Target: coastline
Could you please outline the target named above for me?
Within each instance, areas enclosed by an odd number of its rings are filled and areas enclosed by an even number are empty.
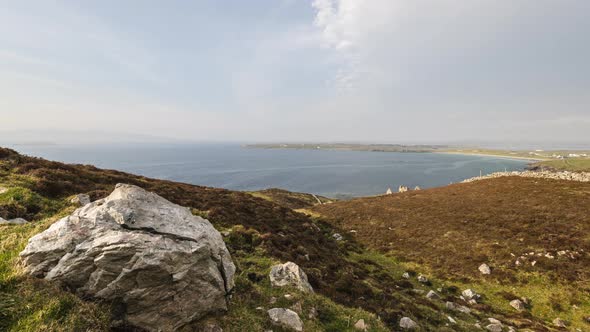
[[[524,157],[505,155],[488,154],[484,153],[475,153],[465,152],[445,151],[435,151],[430,153],[444,154],[467,155],[476,156],[489,157],[493,157],[505,159],[522,160],[526,160],[532,162],[530,163],[545,161],[551,159],[534,158],[528,157]]]

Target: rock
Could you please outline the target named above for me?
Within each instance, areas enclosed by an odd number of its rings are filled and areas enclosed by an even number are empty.
[[[314,307],[313,307],[309,310],[308,317],[309,319],[313,319],[312,320],[317,318],[318,317],[318,313],[316,308]]]
[[[488,321],[492,324],[497,324],[502,326],[502,322],[497,319],[493,318],[488,318]]]
[[[522,311],[526,309],[525,306],[525,305],[521,300],[517,299],[510,301],[510,305],[515,309],[519,311]]]
[[[299,314],[302,314],[303,310],[302,308],[302,304],[299,300],[299,302],[297,302],[290,307],[290,309],[294,311]]]
[[[215,323],[211,323],[211,322],[205,324],[200,331],[201,332],[223,332],[223,330],[220,326]]]
[[[289,294],[285,294],[284,297],[284,298],[288,300],[292,300],[293,299],[293,295]]]
[[[566,322],[559,318],[557,318],[553,320],[553,324],[557,327],[563,328],[567,327],[567,326]]]
[[[115,189],[107,198],[96,201],[76,210],[73,214],[56,222],[45,231],[31,238],[21,256],[25,271],[32,275],[56,282],[84,297],[104,300],[121,304],[115,320],[150,331],[173,331],[210,313],[227,309],[226,297],[234,285],[235,266],[219,232],[206,220],[191,213],[189,209],[174,204],[157,195],[132,185],[118,184]]]
[[[467,289],[462,292],[462,296],[467,300],[473,300],[477,301],[481,296],[477,293],[471,289]]]
[[[426,277],[420,274],[417,278],[418,281],[422,283],[428,283],[429,281]]]
[[[450,316],[447,316],[447,320],[448,319],[450,323],[455,324],[457,323],[455,319]]]
[[[405,317],[401,318],[399,325],[402,329],[414,329],[418,327],[417,323],[408,317]]]
[[[275,265],[271,269],[271,271],[269,275],[272,287],[279,287],[292,286],[304,292],[313,292],[313,287],[309,284],[307,276],[301,268],[296,264],[292,262],[286,262],[288,263]]]
[[[488,265],[484,263],[485,264],[481,264],[478,269],[482,274],[487,275],[491,274],[491,270],[489,266]]]
[[[4,187],[0,187],[0,194],[3,194],[7,192],[8,190],[8,189]]]
[[[440,299],[440,296],[435,292],[431,290],[426,294],[426,298],[433,300]]]
[[[493,323],[486,326],[485,329],[491,332],[502,332],[503,326],[500,324],[495,324]]]
[[[472,310],[467,307],[462,305],[457,305],[457,304],[453,302],[447,301],[445,304],[446,308],[448,309],[457,311],[469,314],[471,311]]]
[[[338,233],[334,233],[332,237],[337,241],[342,241],[344,239],[342,235]]]
[[[479,323],[475,323],[474,326],[476,329],[481,329],[481,325]]]
[[[0,225],[20,225],[28,223],[28,221],[22,218],[16,218],[8,220],[6,220],[0,217]]]
[[[303,331],[303,323],[297,313],[291,310],[282,308],[274,308],[267,311],[273,325],[279,326],[289,330],[298,331]]]
[[[365,319],[360,319],[354,324],[354,328],[357,330],[362,331],[367,331],[368,327],[364,320]]]
[[[410,278],[410,274],[407,272],[406,272],[402,274],[402,277],[406,279],[409,279]]]
[[[89,195],[85,194],[77,194],[69,201],[73,204],[75,204],[80,206],[84,206],[91,203]]]

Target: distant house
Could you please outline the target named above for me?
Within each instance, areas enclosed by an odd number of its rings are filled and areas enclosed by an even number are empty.
[[[386,192],[386,195],[390,195],[394,193],[392,191],[391,188],[388,188]]]
[[[580,155],[579,154],[571,153],[567,155],[569,156],[567,157],[580,157]]]

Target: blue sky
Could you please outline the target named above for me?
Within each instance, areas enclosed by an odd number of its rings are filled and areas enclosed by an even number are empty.
[[[236,141],[314,141],[439,142],[464,141],[564,141],[587,143],[590,139],[590,43],[589,0],[566,0],[465,1],[455,0],[322,0],[222,1],[0,1],[0,132],[27,131],[45,133],[71,130],[159,136],[191,140]]]

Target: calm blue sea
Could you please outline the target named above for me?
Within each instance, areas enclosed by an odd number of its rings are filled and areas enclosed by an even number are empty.
[[[385,192],[389,186],[395,191],[399,185],[418,186],[425,188],[441,186],[480,174],[480,170],[485,174],[498,171],[523,169],[528,161],[489,157],[424,153],[397,153],[308,150],[253,149],[231,144],[151,145],[68,146],[64,145],[48,146],[12,146],[21,153],[69,163],[91,164],[103,168],[115,169],[156,178],[237,190],[256,190],[274,187],[301,192],[314,193],[331,197],[348,197],[372,195]]]

